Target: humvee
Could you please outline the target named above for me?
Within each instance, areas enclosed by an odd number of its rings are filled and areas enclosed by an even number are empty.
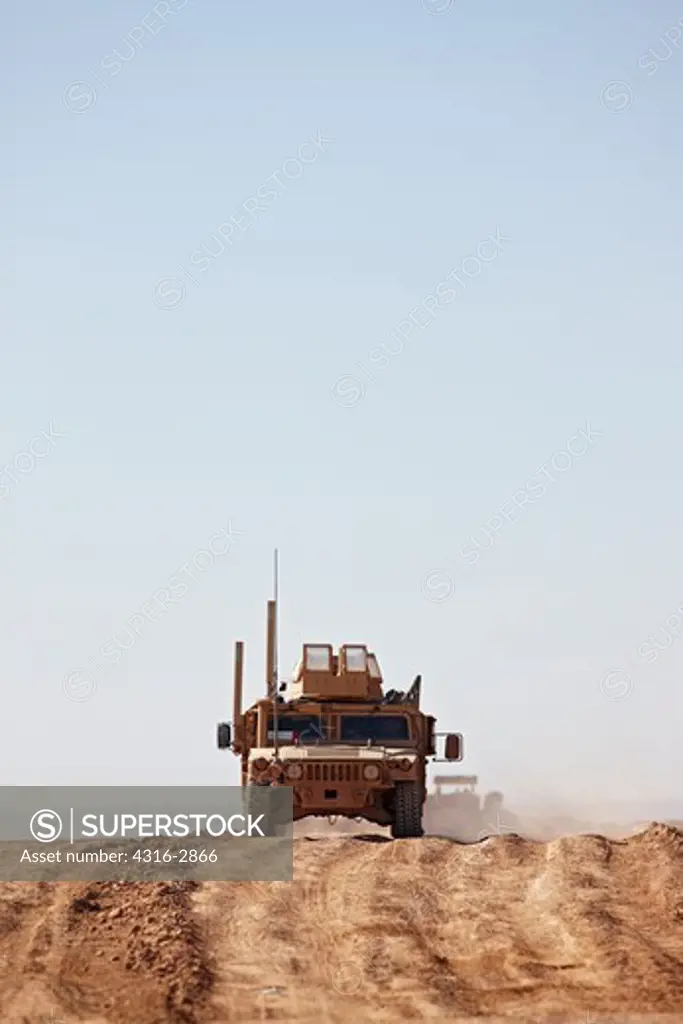
[[[437,746],[444,734],[435,732],[435,719],[420,710],[421,676],[405,691],[386,690],[377,655],[364,644],[344,644],[336,650],[328,643],[306,643],[290,682],[278,684],[276,662],[276,601],[268,601],[266,663],[266,695],[242,712],[244,644],[238,640],[235,646],[232,729],[229,723],[218,724],[217,744],[220,749],[230,749],[241,758],[241,786],[287,786],[292,789],[293,821],[313,816],[354,818],[389,827],[394,839],[422,836],[422,818],[426,792],[426,759],[437,759]],[[459,761],[463,758],[463,736],[458,733],[445,735],[445,757],[438,760]]]
[[[479,778],[475,775],[438,775],[433,778],[434,791],[428,794],[424,819],[425,827],[430,834],[452,837],[464,842],[475,842],[492,835],[501,835],[517,832],[521,822],[504,804],[503,793],[493,790],[481,798],[476,791]]]
[[[425,817],[425,827],[430,834],[452,835],[462,840],[476,840],[482,827],[482,812],[480,798],[476,792],[477,776],[456,775],[450,776],[437,775],[433,779],[434,791],[428,794]]]

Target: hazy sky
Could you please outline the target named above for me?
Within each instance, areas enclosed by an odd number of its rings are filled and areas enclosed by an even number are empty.
[[[375,649],[390,685],[401,687],[422,671],[425,709],[467,737],[462,769],[516,797],[681,797],[683,562],[681,543],[681,309],[683,6],[670,1],[515,5],[496,0],[349,0],[345,3],[208,0],[32,3],[6,11],[2,36],[4,192],[0,523],[3,714],[0,777],[10,784],[235,782],[237,759],[215,749],[215,721],[228,717],[233,639],[246,639],[249,699],[262,693],[265,612],[274,544],[281,549],[282,671],[293,666],[301,641],[366,642]]]

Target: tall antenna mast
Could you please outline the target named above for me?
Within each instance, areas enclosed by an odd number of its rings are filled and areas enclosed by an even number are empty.
[[[279,669],[278,646],[277,612],[278,596],[278,549],[274,549],[274,605],[275,609],[274,614],[274,646],[273,669],[273,678],[271,681],[273,705],[274,747],[275,758],[277,759],[278,755],[278,734],[279,728],[278,713]]]

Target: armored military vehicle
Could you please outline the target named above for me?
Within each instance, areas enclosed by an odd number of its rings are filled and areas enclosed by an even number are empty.
[[[489,792],[482,799],[477,792],[478,777],[474,775],[436,775],[433,779],[434,790],[427,797],[424,819],[425,830],[430,834],[452,837],[464,842],[477,842],[489,836],[509,834],[518,831],[520,821],[504,805],[503,794],[498,791]]]
[[[343,644],[336,650],[329,643],[306,643],[290,681],[279,684],[276,663],[277,602],[268,601],[266,659],[266,694],[244,712],[242,706],[244,644],[239,640],[235,646],[233,705],[233,724],[219,723],[217,741],[219,749],[230,749],[241,758],[241,786],[291,786],[294,821],[313,816],[354,818],[389,827],[394,839],[422,836],[422,816],[426,793],[426,767],[428,760],[460,761],[463,756],[463,735],[437,733],[435,718],[421,712],[421,676],[404,691],[386,689],[376,654],[362,643]],[[446,757],[436,758],[442,741]]]

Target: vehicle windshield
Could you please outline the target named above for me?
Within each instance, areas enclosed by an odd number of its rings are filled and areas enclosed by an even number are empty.
[[[278,720],[278,743],[292,743],[299,742],[303,744],[312,744],[324,741],[325,737],[321,717],[313,715],[279,715]],[[275,738],[274,727],[274,718],[269,716],[267,738],[269,743],[274,743]]]
[[[367,716],[343,715],[341,719],[341,727],[340,740],[350,742],[365,742],[369,740],[382,743],[398,741],[406,741],[410,738],[407,718],[402,716],[382,715]]]

